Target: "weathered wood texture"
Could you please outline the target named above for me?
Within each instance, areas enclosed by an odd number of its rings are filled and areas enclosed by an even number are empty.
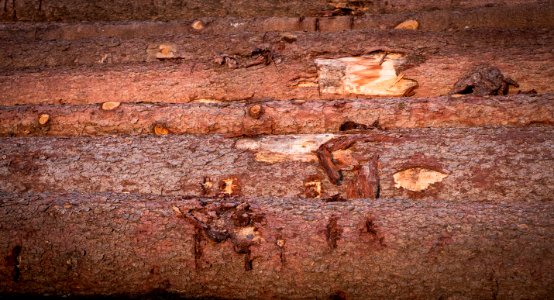
[[[163,124],[171,134],[223,134],[232,136],[274,134],[334,133],[347,130],[351,127],[389,129],[437,127],[482,127],[523,126],[535,124],[554,125],[554,94],[543,95],[516,95],[490,98],[467,96],[457,98],[449,97],[427,98],[385,98],[327,101],[259,101],[253,102],[165,104],[122,104],[113,110],[104,111],[99,104],[89,105],[44,105],[6,106],[0,107],[0,136],[27,136],[44,135],[61,136],[127,134],[154,134],[153,128],[158,124]],[[261,107],[261,115],[256,118],[249,115],[249,111],[256,107]],[[49,118],[46,124],[40,124],[39,119],[42,114],[47,114]]]
[[[223,208],[211,199],[198,200],[135,194],[20,194],[0,193],[0,251],[8,256],[0,262],[1,293],[36,293],[85,295],[145,293],[156,289],[196,296],[220,296],[228,298],[327,298],[340,295],[353,299],[381,299],[385,298],[440,299],[546,299],[552,295],[554,286],[552,245],[554,241],[553,201],[541,202],[490,204],[474,202],[469,197],[466,203],[419,202],[387,199],[322,204],[311,200],[258,198],[227,199],[222,202],[235,204]],[[184,213],[191,209],[197,218],[226,228],[231,237],[218,243],[208,237],[210,229],[200,230],[175,212],[177,208]],[[249,225],[236,223],[237,204],[248,200]],[[237,248],[245,239],[249,241],[246,254],[237,253]]]
[[[442,9],[456,9],[474,7],[524,4],[529,3],[548,3],[547,1],[533,0],[534,1],[518,0],[503,1],[499,0],[437,1],[419,1],[401,0],[379,1],[338,1],[316,0],[299,1],[279,0],[269,0],[257,1],[251,0],[229,1],[177,0],[163,1],[137,0],[131,2],[124,0],[102,0],[93,2],[77,0],[58,0],[54,1],[40,0],[0,0],[0,20],[5,21],[106,21],[129,20],[167,20],[196,18],[200,16],[210,16],[214,17],[229,16],[247,17],[270,16],[310,16],[319,15],[332,8],[339,7],[349,8],[355,13],[387,13],[407,11]]]
[[[64,67],[41,70],[17,71],[4,71],[0,77],[0,103],[4,105],[51,103],[95,103],[107,101],[134,102],[188,102],[196,99],[239,100],[255,98],[286,99],[342,99],[346,95],[320,93],[314,59],[362,55],[378,49],[406,52],[406,63],[396,69],[407,79],[415,80],[420,86],[414,90],[416,96],[426,97],[446,94],[461,75],[477,63],[488,63],[498,66],[503,73],[519,82],[521,91],[534,89],[540,93],[552,92],[551,75],[553,71],[551,45],[554,36],[551,31],[538,31],[527,35],[523,30],[513,36],[501,35],[497,32],[474,31],[475,35],[467,33],[422,35],[408,32],[389,34],[360,32],[316,34],[302,34],[302,39],[288,45],[279,35],[274,35],[269,47],[275,54],[268,65],[259,62],[260,56],[252,55],[255,45],[263,48],[263,38],[249,42],[235,42],[239,47],[231,53],[222,51],[228,55],[235,55],[240,63],[235,70],[225,65],[217,65],[212,61],[216,53],[208,54],[218,46],[205,46],[207,54],[196,59],[186,59],[161,63],[121,65],[97,65],[89,67]],[[227,44],[227,38],[221,38],[221,49],[231,49],[232,44]],[[258,64],[251,67],[244,67],[252,63]],[[450,38],[456,39],[452,45]],[[512,87],[512,92],[519,90]]]
[[[247,196],[304,197],[325,200],[338,193],[345,199],[373,197],[465,202],[470,201],[541,201],[552,200],[554,187],[554,134],[552,127],[513,128],[425,129],[386,131],[367,131],[362,134],[335,135],[331,134],[265,137],[232,139],[214,136],[78,137],[72,139],[45,137],[0,139],[0,182],[2,191],[15,192],[29,191],[122,192],[138,194],[150,193],[164,195],[205,196],[243,195]],[[319,163],[315,151],[323,144],[341,137],[354,141],[342,149],[332,149],[334,160],[343,176],[338,185],[328,179],[328,171]],[[431,179],[428,187],[425,178],[414,177],[413,182],[398,182],[393,175],[415,168],[423,168],[446,178]],[[375,186],[370,180],[378,180],[380,195],[364,194],[365,187]],[[423,185],[424,190],[405,188],[411,184]],[[379,177],[365,179],[373,171]],[[372,167],[371,160],[377,160],[376,166]],[[377,168],[363,171],[366,166]]]
[[[551,28],[554,24],[554,5],[547,3],[528,3],[515,6],[505,6],[483,7],[453,11],[449,10],[437,10],[377,15],[359,16],[311,17],[267,17],[241,18],[228,16],[213,18],[206,17],[200,18],[203,24],[203,28],[199,30],[192,27],[194,20],[178,20],[169,22],[151,21],[133,21],[82,23],[57,23],[53,22],[39,23],[6,23],[0,24],[0,39],[17,41],[24,40],[72,40],[88,38],[115,37],[124,39],[154,37],[162,35],[197,34],[228,34],[248,32],[295,31],[317,31],[326,32],[350,30],[385,29],[391,29],[401,22],[410,19],[416,19],[419,24],[418,30],[429,31],[443,31],[473,28],[510,29],[518,28],[522,29]]]

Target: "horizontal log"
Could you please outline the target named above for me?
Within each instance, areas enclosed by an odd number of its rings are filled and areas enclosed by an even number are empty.
[[[179,20],[169,22],[151,21],[104,22],[86,23],[62,23],[48,22],[44,23],[26,22],[0,24],[0,39],[17,41],[32,40],[73,40],[91,38],[97,38],[142,39],[169,35],[192,34],[234,34],[246,32],[258,32],[317,31],[328,32],[349,30],[392,29],[401,22],[410,19],[416,19],[419,24],[418,30],[429,31],[442,31],[466,29],[470,28],[513,29],[517,28],[524,29],[548,28],[553,26],[554,12],[554,5],[542,3],[527,3],[512,6],[479,7],[461,10],[435,10],[401,13],[354,16],[314,17],[281,17],[271,16],[267,17],[243,18],[226,16],[218,17],[204,17],[199,19]],[[196,21],[202,21],[201,29],[191,26]]]
[[[256,98],[282,99],[341,99],[347,96],[372,96],[363,92],[342,91],[336,88],[336,94],[326,87],[322,87],[318,79],[325,68],[320,62],[324,59],[351,57],[358,59],[365,58],[375,66],[362,66],[372,73],[354,83],[374,80],[385,73],[398,78],[382,78],[382,82],[395,85],[400,79],[418,83],[413,92],[416,96],[427,97],[447,94],[458,79],[476,64],[488,63],[499,67],[502,72],[519,83],[519,90],[527,91],[533,89],[540,93],[553,92],[551,78],[553,54],[549,42],[554,36],[551,32],[540,31],[528,36],[522,32],[507,39],[496,34],[476,31],[476,35],[461,34],[453,45],[448,45],[448,38],[457,34],[444,34],[398,33],[398,37],[387,40],[385,35],[375,34],[375,44],[368,43],[371,36],[362,32],[354,32],[343,35],[337,33],[319,34],[306,34],[306,40],[297,44],[289,45],[276,36],[274,46],[264,47],[256,42],[258,50],[249,43],[239,42],[242,46],[240,52],[228,52],[224,55],[206,55],[198,61],[186,59],[170,59],[160,63],[49,68],[43,70],[5,71],[0,74],[0,101],[1,105],[67,103],[78,104],[110,101],[123,102],[186,102],[202,99],[229,101]],[[159,54],[177,58],[180,54],[179,45],[158,45]],[[344,82],[350,75],[347,71],[344,78],[326,79],[325,84]],[[207,60],[215,56],[220,64]],[[385,63],[378,64],[381,57]],[[411,37],[420,37],[415,42]],[[384,85],[381,90],[389,91]]]
[[[394,0],[382,2],[368,1],[338,1],[316,0],[302,1],[272,0],[254,1],[250,0],[238,1],[226,1],[210,2],[198,0],[189,0],[185,1],[175,0],[161,2],[145,0],[139,0],[131,2],[120,0],[111,1],[105,0],[96,1],[92,3],[75,0],[42,1],[24,0],[0,0],[0,21],[109,21],[132,20],[164,20],[189,19],[201,16],[223,16],[227,15],[243,17],[270,16],[310,16],[336,12],[350,14],[379,13],[406,12],[436,9],[456,9],[472,7],[515,5],[523,3],[542,3],[537,0],[532,1],[516,0],[505,1],[495,0],[482,1],[478,0],[449,2],[425,1]]]
[[[325,101],[259,101],[255,102],[164,104],[121,104],[112,110],[103,110],[101,105],[68,105],[6,106],[0,107],[0,136],[25,136],[46,135],[57,136],[135,134],[154,134],[154,127],[160,123],[172,134],[224,134],[233,136],[271,134],[337,133],[351,129],[375,128],[390,129],[437,127],[479,127],[524,126],[535,124],[554,125],[554,94],[539,95],[514,95],[489,98],[468,96],[456,98],[451,97],[427,98],[389,98]],[[250,110],[261,109],[259,115],[251,115]],[[49,119],[40,119],[46,115]]]
[[[479,58],[488,56],[498,56],[498,58],[535,60],[538,55],[551,55],[548,46],[554,42],[554,33],[546,29],[516,30],[511,28],[507,30],[467,29],[461,31],[435,32],[396,30],[383,30],[335,32],[314,32],[275,33],[242,32],[223,35],[220,31],[215,34],[184,34],[180,32],[162,31],[155,36],[134,38],[120,37],[110,35],[73,40],[60,39],[45,41],[33,39],[29,40],[21,40],[18,33],[12,33],[11,38],[0,43],[0,52],[5,57],[0,62],[0,68],[8,70],[23,68],[70,66],[108,65],[151,62],[163,63],[158,54],[160,46],[169,45],[173,46],[172,60],[209,64],[221,54],[249,57],[255,48],[271,48],[277,61],[284,60],[288,64],[309,60],[312,65],[314,59],[319,57],[358,56],[378,49],[418,54],[421,64],[427,59],[447,59],[451,56],[468,56],[473,55]],[[141,23],[131,26],[142,33],[147,32]],[[112,30],[100,27],[95,30],[112,32]],[[69,26],[99,26],[95,24],[88,25],[66,25]],[[79,34],[84,30],[79,27],[75,29]]]
[[[522,128],[419,129],[387,131],[367,130],[352,134],[327,134],[259,137],[255,138],[226,138],[219,136],[186,136],[164,135],[163,130],[159,130],[160,136],[79,137],[69,138],[42,137],[28,138],[0,138],[0,185],[2,191],[15,192],[29,191],[38,192],[58,191],[71,192],[109,192],[193,196],[229,196],[233,195],[312,198],[318,201],[339,201],[358,198],[386,198],[467,201],[512,201],[516,200],[537,201],[552,200],[554,181],[554,132],[551,126]]]
[[[337,203],[320,203],[308,200],[274,198],[188,199],[147,195],[99,194],[0,194],[0,250],[6,258],[0,262],[0,294],[103,295],[134,295],[159,290],[183,296],[218,296],[228,298],[338,298],[342,299],[423,298],[467,299],[484,298],[548,298],[552,293],[554,256],[551,248],[554,241],[552,217],[554,210],[553,201],[504,204],[472,202],[460,204],[382,199],[375,201],[361,200]],[[217,233],[225,235],[225,239],[216,239]]]

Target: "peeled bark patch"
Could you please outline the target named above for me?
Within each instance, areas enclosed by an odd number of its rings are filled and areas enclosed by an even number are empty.
[[[276,163],[290,160],[308,162],[317,161],[317,158],[314,152],[320,145],[335,137],[333,134],[322,134],[318,135],[294,136],[284,136],[276,138],[269,138],[251,139],[249,138],[238,140],[235,146],[237,149],[254,151],[256,161],[271,163]]]
[[[443,173],[427,169],[421,168],[412,168],[393,174],[396,189],[401,187],[408,190],[417,192],[425,190],[431,185],[435,183],[440,182],[449,175]]]
[[[374,96],[403,96],[409,94],[413,89],[417,87],[417,82],[413,80],[404,79],[402,74],[397,74],[396,67],[404,62],[404,55],[397,53],[377,52],[377,53],[365,56],[353,57],[346,57],[334,59],[316,59],[315,62],[318,68],[319,84],[320,91],[323,93],[340,94],[354,94]]]
[[[419,28],[419,24],[418,21],[414,20],[407,20],[402,22],[395,27],[395,29],[412,30],[416,30]]]
[[[102,109],[105,110],[113,110],[119,107],[121,103],[119,102],[115,102],[112,101],[108,102],[104,102],[102,105]]]
[[[40,125],[44,125],[47,124],[50,118],[51,117],[47,114],[41,114],[38,119],[38,121]]]
[[[177,45],[174,43],[163,43],[161,44],[154,44],[149,46],[147,50],[147,56],[149,61],[152,61],[158,59],[169,59],[178,58],[177,51]]]

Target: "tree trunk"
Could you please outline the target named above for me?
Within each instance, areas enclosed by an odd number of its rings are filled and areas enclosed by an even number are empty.
[[[524,126],[536,124],[554,125],[554,96],[550,94],[537,96],[515,95],[493,98],[486,98],[469,96],[458,98],[447,97],[425,98],[383,98],[330,101],[273,101],[239,102],[227,103],[223,102],[176,104],[123,104],[110,111],[103,110],[99,104],[62,106],[58,105],[22,106],[0,106],[0,136],[28,136],[43,135],[62,136],[128,134],[152,134],[156,125],[163,125],[172,134],[223,134],[227,136],[255,136],[265,134],[300,134],[337,133],[355,129],[379,129],[384,130],[408,128],[419,128]],[[40,124],[39,117],[44,114],[48,115],[48,121],[44,124]],[[259,115],[252,115],[251,110],[260,109]]]
[[[1,229],[0,248],[5,253],[11,253],[0,266],[4,292],[15,293],[138,294],[160,289],[185,295],[248,298],[259,297],[324,298],[339,294],[351,298],[377,299],[388,298],[546,298],[553,293],[554,279],[551,270],[554,263],[553,242],[552,202],[523,202],[515,200],[505,204],[462,203],[381,199],[330,203],[312,200],[265,198],[192,199],[132,194],[97,194],[1,193],[0,198]],[[226,239],[215,239],[215,233],[227,233]]]
[[[154,299],[206,298],[248,299],[546,299],[554,295],[554,82],[554,4],[537,0],[375,1],[327,0],[283,1],[117,0],[79,1],[0,0],[0,111],[0,298],[35,296]]]
[[[377,159],[376,174],[381,198],[419,199],[461,201],[512,201],[517,198],[532,201],[552,200],[552,187],[554,183],[554,135],[551,127],[534,127],[530,128],[466,129],[428,129],[385,131],[364,131],[352,134],[323,134],[230,139],[219,136],[102,137],[54,138],[2,138],[0,179],[3,183],[3,190],[11,192],[33,191],[152,193],[162,195],[204,196],[231,195],[286,197],[301,197],[325,199],[340,193],[342,198],[374,198],[378,195],[353,193],[364,179],[360,169]],[[325,146],[346,140],[345,146],[332,148],[327,155],[333,160],[332,165],[325,164],[324,157],[317,156]],[[341,175],[338,181],[329,175],[330,169]]]
[[[16,66],[44,64],[44,58],[61,67],[42,70],[6,71],[0,76],[0,102],[5,105],[26,104],[80,104],[110,101],[123,102],[164,102],[175,103],[195,101],[269,99],[289,100],[294,99],[311,100],[379,96],[384,95],[350,92],[329,92],[328,82],[320,82],[322,76],[330,76],[325,66],[315,64],[320,59],[359,58],[367,57],[375,62],[373,71],[366,79],[378,78],[384,69],[396,73],[389,84],[394,85],[396,80],[410,80],[418,86],[405,93],[423,97],[446,95],[458,79],[476,64],[488,63],[498,66],[502,73],[518,82],[520,91],[527,92],[531,90],[541,93],[554,92],[549,77],[544,75],[552,70],[553,55],[550,46],[554,41],[554,34],[550,31],[535,32],[477,31],[459,34],[451,33],[413,33],[401,31],[392,34],[354,31],[342,33],[297,33],[297,41],[289,45],[277,34],[262,35],[245,33],[238,37],[198,37],[156,40],[150,53],[143,41],[135,42],[136,46],[124,44],[110,51],[109,42],[88,54],[85,50],[92,45],[76,43],[75,49],[67,52],[55,46],[47,57],[38,53],[27,60],[26,51],[8,50]],[[116,64],[99,64],[103,57],[120,57],[124,55],[124,61],[115,60]],[[125,60],[145,62],[151,55],[156,62],[149,64],[122,64]],[[506,35],[510,35],[510,43],[506,44]],[[511,93],[518,92],[518,88],[512,87]],[[70,61],[70,66],[62,66]],[[387,85],[382,90],[389,90]]]

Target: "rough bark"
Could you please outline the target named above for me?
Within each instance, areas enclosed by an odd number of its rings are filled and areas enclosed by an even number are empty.
[[[346,8],[346,14],[385,13],[440,9],[456,9],[472,7],[511,5],[530,3],[542,3],[542,1],[511,0],[507,1],[493,0],[483,1],[479,0],[461,1],[419,1],[415,2],[407,0],[375,1],[338,1],[316,0],[301,1],[275,0],[251,1],[253,0],[227,1],[176,0],[164,1],[136,0],[131,2],[123,0],[103,0],[91,2],[76,0],[39,1],[33,0],[0,0],[0,20],[5,21],[108,21],[131,20],[167,20],[195,18],[199,16],[213,17],[230,16],[246,17],[269,16],[311,16],[332,13],[334,8]]]
[[[366,44],[367,36],[355,32],[350,40],[343,35],[331,34],[318,42],[313,38],[300,49],[295,45],[289,47],[296,50],[291,53],[275,51],[272,59],[267,60],[268,64],[260,62],[260,55],[253,55],[254,48],[236,55],[240,63],[236,69],[214,64],[214,62],[187,60],[150,64],[79,67],[64,67],[43,70],[3,72],[0,78],[0,102],[4,105],[20,104],[73,103],[95,103],[108,101],[127,102],[187,102],[200,99],[230,100],[259,99],[267,98],[284,100],[293,99],[341,99],[348,95],[320,93],[317,70],[313,61],[318,58],[357,56],[380,49],[403,52],[393,40],[382,44]],[[466,40],[472,45],[467,48],[462,44],[440,47],[444,40],[421,40],[427,44],[419,47],[411,41],[412,47],[406,51],[406,62],[395,70],[406,79],[415,80],[419,86],[414,91],[416,96],[427,97],[447,94],[457,80],[475,64],[488,63],[499,67],[502,72],[519,83],[519,89],[525,91],[534,89],[541,93],[553,92],[550,77],[553,55],[550,44],[543,44],[553,38],[551,33],[538,33],[541,38],[531,41],[521,35],[521,39],[514,37],[496,40],[500,44],[507,43],[511,45],[501,49],[490,47],[495,43],[471,42],[485,40],[467,35]],[[407,32],[400,40],[409,41]]]
[[[66,295],[138,294],[159,290],[194,296],[218,296],[228,298],[331,298],[340,294],[350,299],[410,298],[415,299],[470,299],[481,298],[504,299],[544,299],[553,293],[554,279],[552,272],[554,257],[552,250],[554,226],[551,216],[554,212],[553,201],[503,204],[492,204],[469,201],[465,203],[437,202],[420,202],[386,199],[374,201],[364,200],[322,204],[311,200],[263,198],[189,199],[148,195],[102,194],[18,194],[0,193],[0,250],[6,257],[0,264],[1,293],[29,293]],[[227,239],[217,242],[213,238],[212,227],[202,230],[182,214],[190,212],[204,224],[218,224],[230,233]],[[237,223],[236,214],[247,211],[249,223]]]
[[[551,200],[554,183],[554,133],[551,127],[530,127],[526,128],[513,128],[423,129],[388,131],[367,131],[354,134],[333,135],[329,134],[261,137],[255,138],[226,138],[218,136],[77,137],[72,139],[45,137],[0,139],[0,181],[3,191],[15,192],[30,191],[36,192],[53,191],[150,193],[163,195],[208,196],[234,195],[314,198],[318,200],[337,201],[354,196],[368,198],[375,195],[360,195],[352,191],[379,180],[380,197],[387,198],[469,201],[538,201]],[[378,170],[369,170],[380,178],[367,178],[362,169],[376,158]],[[324,164],[319,149],[329,149],[331,163]],[[338,179],[329,177],[330,169],[340,174]],[[414,173],[413,179],[406,175]]]
[[[124,39],[133,38],[150,38],[162,35],[199,34],[233,34],[246,32],[297,31],[318,31],[325,32],[351,30],[384,29],[391,29],[401,22],[410,19],[416,19],[419,24],[418,30],[429,31],[467,30],[469,28],[512,29],[516,28],[523,29],[549,28],[553,26],[554,12],[554,5],[528,3],[524,5],[485,7],[464,10],[458,13],[448,10],[437,10],[364,16],[306,17],[270,17],[240,18],[227,16],[214,18],[200,18],[204,26],[201,30],[195,29],[191,26],[194,20],[178,20],[169,22],[125,21],[109,23],[104,22],[92,23],[8,23],[0,24],[0,39],[13,40],[71,40],[88,38],[115,37]]]
[[[0,107],[0,136],[28,136],[43,135],[62,136],[128,134],[154,134],[153,128],[158,124],[162,124],[173,134],[224,134],[230,136],[251,136],[265,134],[285,134],[336,133],[353,129],[388,129],[442,127],[480,127],[525,126],[535,124],[554,125],[554,97],[551,93],[544,95],[518,95],[490,98],[466,96],[462,97],[370,99],[327,101],[261,101],[253,103],[236,102],[230,103],[146,104],[123,104],[112,110],[104,111],[99,104],[65,106],[53,105]],[[257,106],[262,110],[258,116],[251,116],[248,112]],[[49,116],[45,124],[40,124],[40,116],[45,114]]]
[[[512,59],[540,60],[553,57],[548,46],[554,42],[554,34],[548,30],[487,30],[474,29],[461,31],[440,33],[395,30],[389,31],[352,31],[336,33],[305,33],[299,32],[287,34],[273,33],[238,33],[225,35],[217,34],[177,34],[171,35],[165,32],[150,38],[133,38],[112,36],[85,38],[71,41],[65,40],[44,41],[22,40],[11,34],[12,40],[5,40],[0,45],[0,50],[4,58],[0,65],[6,75],[10,74],[9,70],[20,68],[95,65],[111,65],[149,62],[162,64],[163,59],[156,58],[157,47],[166,44],[174,47],[173,59],[182,62],[194,62],[200,65],[194,70],[202,70],[201,65],[213,63],[214,59],[223,54],[247,59],[256,48],[267,48],[272,50],[276,62],[286,64],[309,63],[314,66],[313,59],[347,56],[357,56],[377,50],[399,51],[411,54],[412,61],[407,62],[413,67],[425,63],[427,59],[444,60],[462,57],[466,60],[474,60],[479,61],[494,56],[505,61]],[[544,75],[548,74],[549,67],[545,65],[540,68]],[[304,73],[308,73],[314,67],[307,67]],[[82,34],[80,27],[75,34]]]

